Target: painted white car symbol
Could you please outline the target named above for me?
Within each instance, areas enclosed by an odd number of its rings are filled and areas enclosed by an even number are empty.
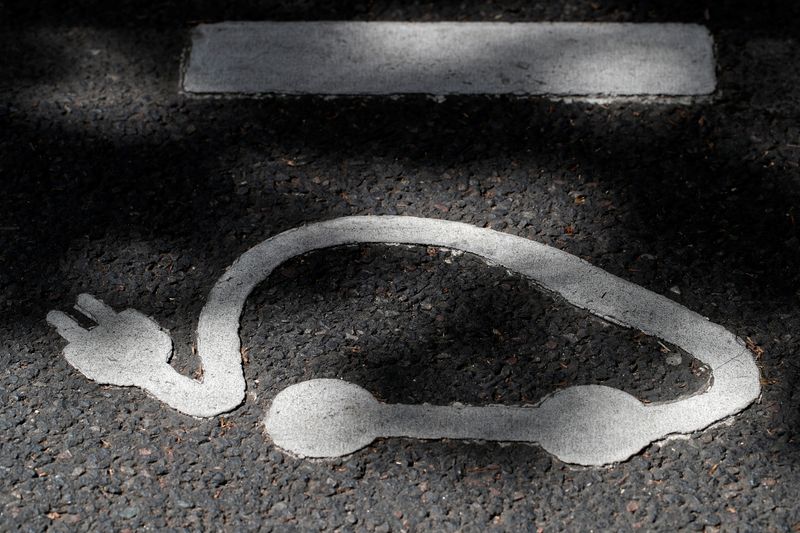
[[[203,369],[202,382],[180,374],[168,364],[172,351],[171,337],[151,319],[132,309],[118,313],[90,295],[79,295],[76,308],[99,324],[87,331],[61,311],[51,311],[46,318],[68,342],[63,354],[69,363],[89,378],[104,384],[140,387],[176,410],[197,417],[210,417],[235,409],[244,400],[245,384],[240,353],[239,320],[247,296],[282,262],[311,250],[356,243],[390,243],[432,245],[470,252],[526,276],[575,305],[614,323],[637,329],[683,348],[710,367],[713,375],[708,389],[680,401],[645,404],[622,390],[598,385],[573,386],[552,394],[533,406],[445,406],[380,404],[363,388],[338,380],[311,380],[286,388],[276,396],[265,419],[266,430],[277,446],[306,457],[333,457],[355,452],[379,437],[456,438],[537,443],[564,462],[586,465],[600,465],[625,460],[648,444],[674,434],[701,430],[744,409],[760,395],[759,371],[746,345],[726,329],[666,298],[614,276],[570,254],[521,237],[451,221],[399,216],[343,217],[292,229],[262,242],[239,257],[214,286],[200,315],[197,332],[197,346]]]

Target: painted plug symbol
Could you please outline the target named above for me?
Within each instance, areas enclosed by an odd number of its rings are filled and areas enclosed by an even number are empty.
[[[88,329],[81,327],[72,317],[60,311],[48,312],[47,320],[68,343],[64,350],[64,355],[68,362],[88,378],[103,384],[144,387],[148,377],[162,372],[172,353],[172,342],[170,336],[151,319],[138,311],[130,309],[117,313],[101,301],[88,294],[80,294],[75,309],[95,322],[98,326]]]

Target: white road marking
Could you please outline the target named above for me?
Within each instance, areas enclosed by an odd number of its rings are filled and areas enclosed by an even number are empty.
[[[49,312],[48,319],[69,342],[63,353],[69,362],[90,379],[109,384],[138,386],[182,413],[207,418],[236,408],[244,399],[245,385],[240,354],[239,319],[249,292],[285,260],[313,250],[355,243],[391,243],[439,246],[473,253],[528,277],[574,304],[610,321],[639,330],[681,347],[711,367],[712,385],[703,392],[675,402],[644,404],[623,391],[596,385],[569,387],[542,400],[538,406],[446,407],[387,405],[376,403],[369,393],[354,385],[328,380],[313,380],[287,388],[276,396],[264,423],[277,445],[301,455],[326,457],[352,453],[378,436],[398,436],[535,442],[565,462],[596,466],[626,459],[651,442],[676,434],[701,430],[744,409],[760,395],[759,370],[743,342],[722,327],[668,299],[612,275],[566,252],[521,237],[456,222],[401,216],[359,216],[339,218],[295,228],[272,237],[245,252],[216,283],[200,316],[197,335],[198,351],[203,367],[203,382],[181,375],[168,364],[172,346],[169,337],[155,322],[132,309],[117,313],[87,295],[80,295],[78,309],[94,317],[100,325],[85,331],[58,311]]]
[[[353,384],[334,379],[312,379],[286,388],[276,396],[265,420],[267,432],[278,446],[305,457],[333,457],[353,453],[379,437],[401,436],[428,439],[442,438],[536,443],[565,462],[587,464],[605,464],[629,457],[654,440],[662,437],[667,426],[662,425],[663,419],[652,415],[638,399],[620,390],[598,385],[570,387],[547,397],[539,406],[474,406],[390,405],[379,403],[365,390]],[[629,424],[638,426],[636,431],[630,431]]]
[[[716,86],[713,40],[706,28],[693,24],[443,22],[429,23],[373,22],[226,22],[196,26],[182,86],[187,93],[212,94],[318,94],[322,95],[463,94],[503,94],[601,97],[614,96],[692,96],[712,94]]]

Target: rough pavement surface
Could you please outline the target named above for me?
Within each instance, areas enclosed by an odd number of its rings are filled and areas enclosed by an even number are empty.
[[[798,388],[800,245],[795,211],[800,202],[800,167],[798,6],[787,2],[752,11],[749,3],[601,2],[542,3],[501,0],[487,3],[296,3],[122,3],[109,9],[96,2],[1,4],[3,60],[0,64],[0,369],[0,523],[3,529],[206,529],[455,530],[728,530],[790,531],[799,527],[800,395]],[[534,446],[386,439],[339,461],[300,461],[272,447],[259,425],[272,397],[285,386],[311,377],[343,377],[366,388],[383,401],[481,404],[522,402],[573,383],[607,383],[650,401],[683,395],[704,385],[703,369],[668,345],[601,322],[552,299],[522,279],[468,256],[421,248],[370,246],[318,252],[284,265],[250,297],[241,323],[248,393],[245,404],[227,417],[200,421],[178,414],[137,390],[97,386],[72,369],[60,355],[64,343],[43,319],[49,308],[68,308],[80,292],[91,292],[117,308],[134,307],[152,316],[176,337],[176,368],[194,373],[193,330],[207,292],[230,261],[257,242],[303,222],[353,214],[397,213],[478,223],[562,248],[636,284],[674,299],[746,338],[763,368],[763,399],[729,424],[649,448],[623,464],[606,469],[568,467]],[[191,21],[264,19],[681,21],[707,24],[717,42],[719,93],[714,101],[696,105],[568,104],[531,99],[471,98],[192,100],[178,95],[178,68]]]

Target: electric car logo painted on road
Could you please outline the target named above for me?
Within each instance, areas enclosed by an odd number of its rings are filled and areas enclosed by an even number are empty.
[[[172,351],[172,338],[151,319],[132,309],[116,312],[90,295],[80,295],[75,308],[99,324],[87,331],[61,311],[51,311],[46,318],[68,342],[63,353],[68,362],[88,378],[104,384],[139,387],[176,410],[197,417],[212,417],[237,408],[245,397],[245,383],[240,353],[239,320],[247,296],[282,262],[313,250],[355,243],[392,243],[440,246],[472,253],[526,276],[575,305],[614,323],[637,329],[683,348],[712,368],[711,386],[693,396],[673,402],[644,404],[630,394],[614,388],[597,385],[574,386],[557,392],[530,406],[447,406],[383,404],[358,385],[335,379],[313,379],[286,388],[275,397],[263,423],[276,446],[305,457],[333,457],[353,453],[379,437],[447,438],[536,443],[563,461],[583,465],[601,465],[625,460],[647,445],[670,435],[701,430],[744,409],[760,395],[759,371],[746,345],[726,329],[666,298],[614,276],[570,254],[521,237],[456,222],[401,216],[341,217],[288,230],[257,245],[239,257],[214,286],[200,316],[197,331],[197,346],[203,369],[202,382],[181,374],[168,364]]]

